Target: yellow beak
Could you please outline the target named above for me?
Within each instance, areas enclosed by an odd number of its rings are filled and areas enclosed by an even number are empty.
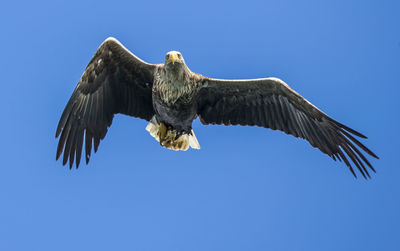
[[[176,53],[171,53],[169,59],[173,64],[176,62],[180,62],[180,60],[177,55]]]

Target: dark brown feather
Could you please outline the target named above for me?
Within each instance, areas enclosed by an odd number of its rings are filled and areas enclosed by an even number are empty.
[[[120,113],[148,120],[150,120],[154,114],[152,103],[152,92],[153,74],[157,66],[145,63],[132,54],[116,40],[111,38],[104,41],[98,49],[85,70],[62,114],[56,132],[56,137],[61,135],[57,149],[56,158],[57,160],[64,151],[63,164],[65,165],[69,160],[70,168],[76,159],[76,167],[79,167],[84,137],[85,139],[85,155],[86,163],[89,162],[93,143],[95,153],[101,141],[105,136],[115,114]]]
[[[364,162],[371,170],[375,171],[371,164],[355,145],[373,157],[378,158],[375,154],[350,134],[366,139],[364,135],[342,124],[331,118],[309,102],[282,81],[274,78],[247,80],[223,80],[204,78],[204,85],[199,91],[197,100],[198,114],[203,124],[226,124],[255,125],[282,131],[293,136],[306,139],[312,146],[317,148],[335,160],[344,161],[355,177],[356,175],[352,166],[355,165],[365,179],[370,176]],[[226,107],[232,107],[239,112],[227,111]]]

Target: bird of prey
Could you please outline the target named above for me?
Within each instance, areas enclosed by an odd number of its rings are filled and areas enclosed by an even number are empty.
[[[306,140],[314,147],[335,160],[343,160],[355,177],[354,164],[365,178],[370,177],[367,167],[376,172],[362,151],[378,159],[378,157],[354,137],[366,138],[365,136],[331,118],[292,89],[282,80],[275,78],[269,78],[237,80],[230,80],[209,78],[193,72],[188,68],[181,53],[177,51],[171,51],[166,54],[164,64],[148,64],[133,54],[114,38],[107,38],[100,46],[86,68],[62,114],[56,132],[56,137],[60,137],[56,154],[57,160],[64,151],[63,166],[69,161],[70,169],[75,161],[78,168],[84,142],[86,162],[88,164],[93,146],[96,153],[100,142],[105,136],[115,114],[120,113],[149,121],[146,130],[165,148],[176,150],[186,150],[190,147],[196,149],[201,148],[192,129],[192,123],[198,116],[202,124],[244,125],[257,126],[278,130]]]

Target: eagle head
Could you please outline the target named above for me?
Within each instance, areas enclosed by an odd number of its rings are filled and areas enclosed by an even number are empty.
[[[181,66],[185,64],[183,57],[181,53],[177,51],[171,51],[167,53],[165,57],[165,65],[173,66],[177,67]]]
[[[190,71],[186,65],[182,55],[180,52],[176,51],[171,51],[166,54],[164,68],[166,72],[166,76],[168,80],[172,80],[173,81],[177,79],[184,79],[187,75],[191,75],[189,73]]]

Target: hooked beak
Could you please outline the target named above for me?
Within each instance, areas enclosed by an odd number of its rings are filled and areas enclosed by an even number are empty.
[[[181,61],[176,53],[171,53],[169,57],[169,61],[172,62],[173,65],[175,62],[181,62]]]

